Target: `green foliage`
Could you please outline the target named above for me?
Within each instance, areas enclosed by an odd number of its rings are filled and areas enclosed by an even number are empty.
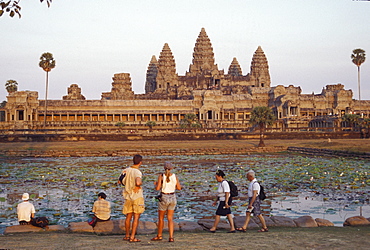
[[[127,125],[123,122],[119,122],[114,125],[117,126],[121,128]]]
[[[4,0],[0,0],[0,8],[1,6],[0,13],[0,18],[5,12],[9,13],[9,16],[13,18],[15,15],[16,13],[20,19],[21,17],[21,13],[20,15],[21,7],[19,4],[20,0],[8,0],[10,1]],[[45,1],[46,2],[48,7],[50,7],[52,0],[40,0],[41,3]]]
[[[200,123],[199,122],[198,118],[196,114],[188,113],[190,114],[186,114],[184,118],[180,121],[180,128],[200,128],[202,127]]]
[[[8,92],[9,93],[16,92],[18,89],[18,85],[17,81],[13,80],[7,80],[6,84],[5,82],[5,87]]]
[[[55,60],[54,59],[52,54],[48,52],[46,52],[41,55],[39,65],[45,72],[50,72],[51,70],[51,69],[55,68],[56,64]]]
[[[366,59],[366,55],[364,50],[359,48],[354,50],[353,49],[353,54],[351,56],[352,62],[358,67],[360,67],[362,63],[364,63]]]
[[[152,129],[153,127],[157,125],[156,122],[152,121],[149,121],[144,125],[147,126]]]
[[[276,118],[271,109],[270,108],[261,106],[261,107],[254,107],[251,113],[251,117],[249,122],[253,125],[257,125],[265,127],[267,125],[272,125],[276,119]]]
[[[346,114],[340,118],[345,122],[348,122],[350,126],[350,127],[354,127],[359,122],[360,116],[356,114]]]

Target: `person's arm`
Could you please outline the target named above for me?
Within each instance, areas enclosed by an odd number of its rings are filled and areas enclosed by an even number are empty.
[[[160,190],[162,186],[162,178],[163,180],[162,174],[159,174],[158,177],[157,182],[155,182],[155,190]]]
[[[137,193],[141,188],[142,183],[142,179],[140,177],[136,177],[135,180],[135,189],[134,187],[133,192]]]
[[[230,206],[228,204],[229,199],[230,195],[230,192],[225,192],[225,208],[229,208]]]
[[[176,188],[177,190],[181,190],[182,188],[177,176],[176,174],[176,182],[177,180],[176,184]]]
[[[251,209],[254,202],[255,202],[258,192],[258,190],[253,190],[253,196],[248,206],[248,209]]]

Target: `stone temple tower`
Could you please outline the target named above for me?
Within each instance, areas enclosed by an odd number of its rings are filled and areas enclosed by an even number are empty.
[[[236,76],[242,76],[242,71],[240,66],[239,63],[235,57],[234,57],[232,62],[230,66],[229,65],[228,73],[229,75]]]
[[[145,92],[148,93],[154,92],[157,86],[156,80],[158,72],[158,63],[156,57],[153,55],[149,64],[146,76]]]
[[[197,75],[198,74],[203,74],[214,70],[218,70],[217,64],[215,64],[215,62],[213,50],[212,45],[208,36],[204,28],[202,28],[200,33],[196,41],[195,48],[194,46],[193,58],[192,63],[189,68],[189,73],[193,76]]]
[[[176,73],[176,67],[174,58],[170,48],[168,44],[166,43],[165,43],[159,57],[158,62],[158,71],[156,79],[156,93],[167,92],[168,92],[171,87],[175,87],[177,86],[178,76]]]
[[[253,56],[251,64],[250,79],[252,84],[256,87],[270,87],[271,82],[270,78],[268,62],[266,57],[261,47],[259,46],[255,52]]]

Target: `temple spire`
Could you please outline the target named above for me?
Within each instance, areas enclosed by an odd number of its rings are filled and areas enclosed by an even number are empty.
[[[240,66],[239,63],[235,57],[234,57],[232,62],[230,66],[229,67],[228,74],[234,76],[242,76],[242,71]]]
[[[270,87],[271,80],[270,79],[269,69],[268,62],[263,50],[262,49],[259,45],[253,56],[251,64],[251,70],[250,72],[251,80],[255,82],[253,86],[260,87]]]
[[[155,56],[153,55],[149,64],[146,76],[145,92],[147,93],[154,92],[157,86],[156,82],[156,78],[158,73],[158,62]]]
[[[175,60],[168,44],[166,43],[165,43],[159,57],[158,62],[158,72],[156,80],[157,84],[157,89],[159,89],[166,90],[172,86],[177,84],[177,80],[176,67]]]
[[[205,71],[207,71],[218,70],[216,65],[215,62],[213,50],[212,45],[204,28],[202,28],[195,45],[193,55],[192,65],[190,65],[189,72],[191,73],[200,74]]]

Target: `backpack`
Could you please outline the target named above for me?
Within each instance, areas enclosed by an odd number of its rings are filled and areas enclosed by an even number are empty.
[[[36,217],[31,220],[31,224],[34,226],[40,227],[43,228],[47,227],[49,225],[49,221],[47,217]]]
[[[261,200],[265,200],[266,199],[266,195],[264,189],[265,188],[261,185],[260,184],[260,188],[259,199]]]
[[[238,196],[238,189],[234,182],[232,181],[227,181],[229,185],[230,189],[230,197],[234,197]]]

